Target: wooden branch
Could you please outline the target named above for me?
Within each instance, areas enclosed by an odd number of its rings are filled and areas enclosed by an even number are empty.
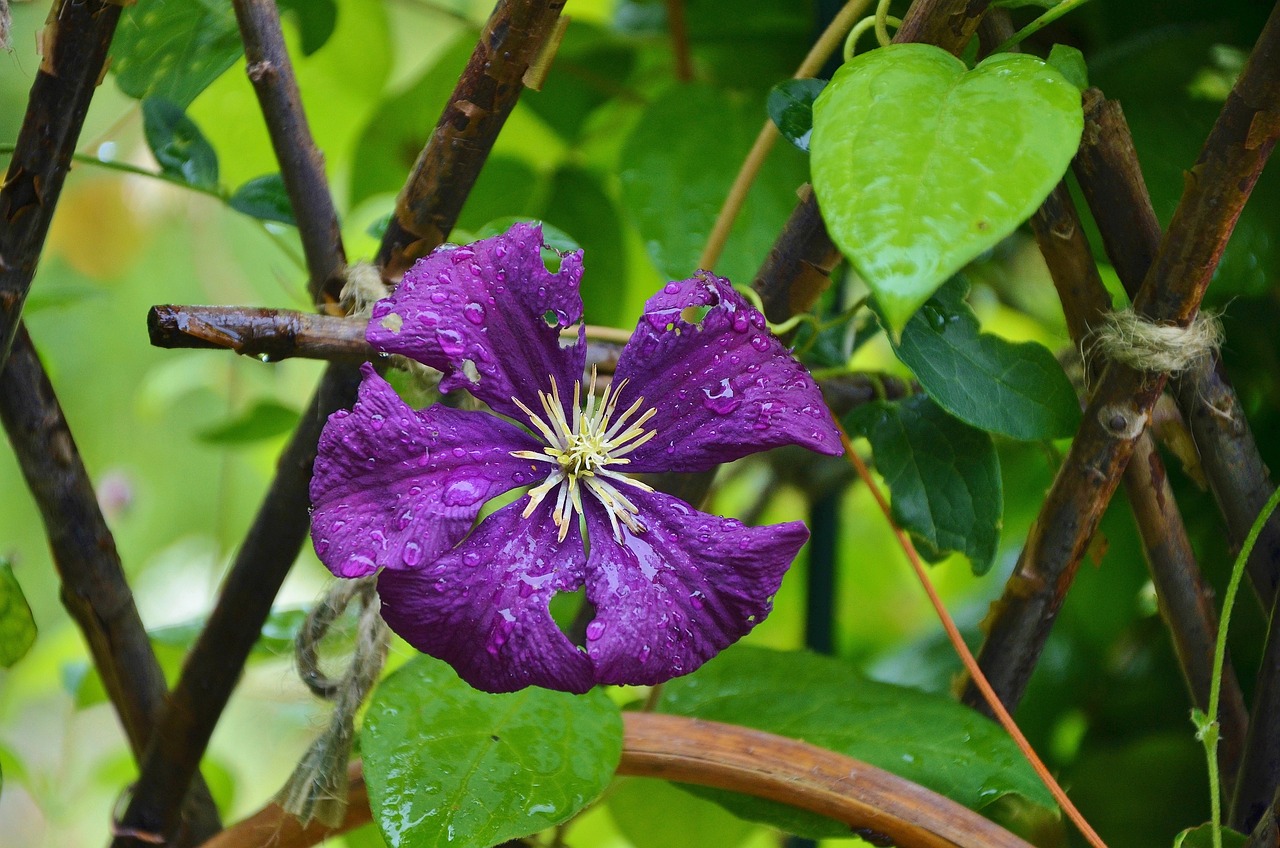
[[[653,778],[725,789],[770,800],[831,818],[849,826],[851,835],[885,839],[902,848],[1031,848],[1027,843],[974,812],[923,787],[855,759],[799,741],[733,725],[654,713],[624,712],[623,752],[617,775]],[[359,763],[352,763],[348,815],[337,831],[301,827],[275,804],[267,807],[204,844],[203,848],[306,848],[371,821],[368,794]]]
[[[1118,103],[1106,100],[1096,89],[1085,94],[1087,129],[1075,167],[1076,175],[1097,222],[1108,255],[1129,295],[1134,297],[1159,248],[1161,229],[1148,196],[1126,121]],[[1239,550],[1256,516],[1274,488],[1268,471],[1262,460],[1244,412],[1218,356],[1210,361],[1194,364],[1186,373],[1173,378],[1173,390],[1199,450],[1203,472],[1226,524],[1231,550]],[[1248,560],[1248,572],[1253,587],[1266,608],[1271,606],[1280,580],[1280,515],[1270,519]]]
[[[91,98],[104,72],[107,53],[123,4],[97,0],[59,0],[52,8],[43,32],[43,57],[30,93],[26,112],[0,193],[0,368],[4,363],[15,338],[22,312]]]
[[[1107,366],[1087,407],[1081,427],[1035,524],[1002,599],[994,605],[989,634],[980,656],[982,666],[1005,705],[1017,704],[1081,559],[1162,390],[1166,377],[1113,364]],[[1274,11],[1192,171],[1170,229],[1134,303],[1136,313],[1150,321],[1185,327],[1192,321],[1226,242],[1280,130],[1280,26],[1280,11]]]
[[[247,75],[255,90],[297,224],[309,273],[308,288],[314,303],[336,305],[345,279],[346,259],[339,222],[324,171],[324,160],[312,137],[281,29],[279,14],[274,0],[232,0],[245,49]]]
[[[376,259],[386,281],[396,282],[417,258],[445,241],[498,133],[522,93],[522,77],[547,44],[564,4],[564,0],[500,0],[481,34],[476,47],[428,143],[400,195]],[[446,157],[432,151],[450,151]]]
[[[184,348],[229,349],[239,354],[269,361],[298,358],[354,363],[377,359],[381,355],[365,341],[367,319],[319,315],[292,310],[239,307],[159,305],[148,312],[148,331],[152,346],[173,349]]]
[[[934,44],[958,55],[976,31],[990,4],[989,0],[915,0],[908,10],[894,38],[894,43],[919,42]]]
[[[330,412],[353,404],[359,372],[350,364],[331,364],[291,441],[252,527],[238,553],[217,604],[186,663],[170,703],[160,719],[122,824],[137,833],[166,836],[173,832],[180,789],[188,784],[283,580],[306,537],[308,525],[308,485],[320,430]],[[413,209],[439,227],[414,241],[414,249],[429,251],[446,238],[486,156],[521,90],[519,76],[508,78],[514,60],[498,58],[488,73],[476,66],[476,56],[538,56],[561,5],[540,0],[506,0],[497,5],[441,123],[462,103],[495,102],[503,107],[486,120],[464,121],[467,137],[437,128],[400,199],[415,198]],[[415,188],[423,173],[451,175],[453,181],[434,194],[418,194]],[[408,256],[398,245],[394,219],[379,255]],[[145,848],[146,842],[130,835],[113,840],[113,848]],[[493,89],[496,78],[505,80],[500,92]]]
[[[0,417],[24,477],[43,520],[60,582],[62,603],[83,634],[109,698],[120,719],[134,756],[139,758],[153,732],[154,719],[167,697],[167,686],[129,589],[115,542],[103,516],[91,482],[53,388],[25,329],[20,324],[10,357],[0,374]],[[197,782],[186,809],[190,839],[205,839],[219,828],[218,814],[203,780]]]

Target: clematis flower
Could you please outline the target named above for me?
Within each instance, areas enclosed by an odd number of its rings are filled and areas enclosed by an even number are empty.
[[[764,449],[796,443],[830,455],[840,453],[839,439],[815,383],[765,327],[764,318],[722,279],[704,271],[651,297],[610,381],[585,376],[585,330],[565,343],[560,332],[582,319],[581,252],[566,254],[554,274],[543,265],[540,227],[517,223],[508,233],[466,246],[443,246],[411,268],[394,294],[374,307],[366,338],[378,350],[410,357],[442,372],[441,392],[464,388],[497,414],[433,406],[416,412],[367,364],[354,409],[333,414],[322,433],[311,487],[313,540],[318,557],[339,577],[356,577],[377,572],[383,616],[393,630],[421,651],[449,662],[471,686],[498,693],[534,685],[582,693],[596,684],[654,684],[692,671],[764,619],[787,568],[809,535],[800,521],[758,528],[707,514],[626,475],[630,472],[701,471]],[[553,595],[583,588],[594,611],[581,648],[560,630],[547,609]],[[528,491],[473,525],[486,501],[524,486]],[[706,312],[696,323],[681,317],[691,306]]]

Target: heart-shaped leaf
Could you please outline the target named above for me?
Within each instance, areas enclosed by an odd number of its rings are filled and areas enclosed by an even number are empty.
[[[826,80],[802,78],[786,80],[775,86],[768,95],[766,106],[769,116],[784,137],[802,151],[808,151],[813,127],[813,103],[827,84]]]
[[[1056,70],[1034,56],[995,54],[968,72],[960,60],[938,48],[921,44],[902,44],[871,51],[844,65],[815,102],[811,157],[812,178],[830,235],[875,293],[895,334],[944,281],[977,255],[995,245],[1027,218],[1063,175],[1077,147],[1082,130],[1081,93]]]
[[[285,189],[281,175],[277,173],[267,175],[250,180],[238,188],[228,202],[232,208],[242,213],[261,220],[272,221],[296,226],[296,221],[288,195]]]

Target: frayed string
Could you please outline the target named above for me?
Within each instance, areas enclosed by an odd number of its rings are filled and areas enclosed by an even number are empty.
[[[1089,362],[1098,357],[1123,364],[1136,370],[1157,373],[1179,374],[1211,357],[1223,340],[1222,324],[1216,315],[1201,311],[1192,323],[1185,327],[1155,323],[1140,316],[1131,309],[1107,313],[1100,325],[1091,329],[1081,345],[1084,361]]]
[[[315,821],[330,829],[337,828],[344,820],[349,783],[347,765],[350,758],[354,733],[354,716],[380,675],[389,648],[389,631],[381,617],[375,576],[350,580],[338,580],[330,588],[325,598],[311,612],[297,638],[296,651],[300,675],[308,687],[318,696],[335,702],[328,728],[310,747],[274,800],[289,814],[306,824]],[[361,606],[354,654],[346,672],[338,679],[328,678],[318,666],[318,646],[333,623],[358,596]]]

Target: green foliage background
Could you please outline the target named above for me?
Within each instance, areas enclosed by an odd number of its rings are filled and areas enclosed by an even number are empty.
[[[321,367],[295,360],[269,366],[219,353],[160,351],[147,344],[143,316],[154,303],[206,303],[306,307],[296,236],[288,227],[265,227],[212,196],[78,162],[67,182],[26,314],[109,518],[148,627],[179,623],[203,615],[263,493],[282,444],[281,423],[307,399]],[[585,247],[587,317],[594,322],[628,328],[643,301],[669,276],[689,274],[726,188],[764,115],[767,89],[793,71],[815,31],[818,2],[690,0],[688,11],[700,83],[687,89],[675,82],[660,2],[572,0],[573,23],[544,90],[520,101],[458,225],[464,232],[503,216],[541,217]],[[1018,719],[1070,787],[1085,814],[1114,847],[1169,845],[1174,833],[1208,816],[1203,762],[1187,721],[1188,702],[1154,603],[1123,497],[1107,515],[1092,563],[1082,568]],[[133,766],[114,718],[86,669],[85,647],[62,609],[40,522],[9,451],[0,449],[0,556],[11,560],[40,632],[31,654],[0,676],[1,845],[94,845]],[[295,17],[285,19],[304,99],[337,196],[349,257],[366,258],[377,244],[367,228],[385,215],[490,9],[480,0],[337,0],[337,25],[326,44],[304,57]],[[1246,51],[1261,22],[1261,4],[1098,0],[1046,31],[1031,46],[1044,56],[1055,39],[1082,48],[1093,82],[1125,106],[1158,210],[1166,219],[1231,77],[1230,47]],[[879,678],[945,692],[957,665],[866,490],[853,486],[841,497],[836,650]],[[1257,189],[1208,298],[1226,313],[1226,359],[1267,459],[1279,461],[1275,276],[1280,260],[1280,177],[1273,166]],[[228,818],[255,810],[280,784],[321,724],[321,710],[294,678],[285,641],[260,653],[215,738],[205,769]],[[934,573],[959,620],[973,636],[989,600],[998,594],[1051,478],[1061,445],[996,440],[1004,493],[1003,529],[990,572],[978,579],[961,556],[939,563]],[[1019,231],[970,268],[971,304],[985,332],[1059,348],[1067,341],[1050,282],[1028,234]],[[192,101],[188,113],[217,153],[220,184],[231,189],[277,169],[240,59]],[[807,168],[804,154],[784,144],[773,155],[718,269],[745,285],[790,208]],[[107,78],[96,97],[82,136],[81,152],[153,169],[139,106]],[[575,846],[679,845],[680,834],[645,834],[635,812],[646,799],[665,806],[669,789],[634,780],[573,830]],[[712,510],[742,515],[766,492],[760,521],[806,518],[805,494],[762,460],[737,465],[718,491]],[[14,50],[0,58],[0,144],[15,139],[38,59],[30,49],[49,3],[14,4]],[[1211,500],[1169,463],[1205,571],[1221,586],[1229,562]],[[801,646],[807,566],[802,558],[783,586],[773,616],[749,638],[756,646]],[[1256,604],[1242,604],[1232,652],[1246,682],[1255,666],[1264,622]],[[301,605],[315,600],[328,575],[307,550],[290,577],[282,602]],[[696,835],[699,846],[771,845],[768,831],[734,824]],[[909,374],[879,338],[859,349],[854,365]],[[181,639],[158,649],[172,672],[181,660]],[[704,801],[682,796],[677,804],[690,817],[707,815]],[[351,846],[374,844],[368,832],[347,837]],[[394,663],[412,654],[399,644]]]

